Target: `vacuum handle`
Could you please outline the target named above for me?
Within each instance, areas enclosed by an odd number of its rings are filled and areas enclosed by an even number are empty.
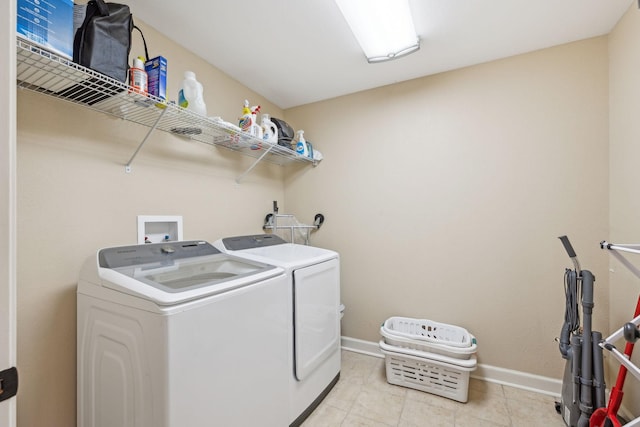
[[[565,235],[559,237],[565,249],[572,261],[574,265],[575,269],[579,276],[581,276],[581,270],[580,265],[575,252],[567,236]]]
[[[577,256],[567,236],[565,235],[559,237],[564,247],[570,258],[574,258]]]

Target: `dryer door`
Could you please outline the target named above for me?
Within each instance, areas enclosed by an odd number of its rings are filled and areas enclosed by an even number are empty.
[[[307,377],[329,356],[340,349],[340,285],[339,262],[337,258],[322,263],[299,269],[293,271],[294,318],[295,376],[300,381]]]

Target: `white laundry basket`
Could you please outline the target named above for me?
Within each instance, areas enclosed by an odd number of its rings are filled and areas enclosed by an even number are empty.
[[[384,322],[382,328],[385,333],[392,336],[398,336],[415,340],[461,348],[473,346],[472,337],[466,329],[456,326],[424,319],[417,319],[402,317],[391,317]]]
[[[414,319],[402,317],[393,317],[386,320],[380,330],[383,339],[378,343],[385,358],[387,381],[391,384],[407,387],[449,398],[463,403],[468,401],[468,389],[470,372],[476,369],[477,363],[476,353],[477,345],[475,337],[463,328],[424,319]]]
[[[470,334],[472,344],[467,347],[459,347],[422,340],[406,338],[404,336],[394,335],[386,330],[383,325],[380,331],[385,343],[395,346],[400,347],[443,355],[458,359],[468,359],[477,352],[477,344],[474,336]]]
[[[400,348],[400,351],[393,351],[399,348],[391,346],[380,341],[381,350],[385,356],[386,376],[389,383],[422,391],[452,399],[464,403],[468,402],[468,392],[470,372],[476,369],[476,359],[474,355],[464,366],[444,361],[436,355],[425,357],[418,355],[418,351]]]

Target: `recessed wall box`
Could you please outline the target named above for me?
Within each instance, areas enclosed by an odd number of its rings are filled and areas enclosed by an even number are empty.
[[[179,241],[183,240],[183,225],[182,216],[153,216],[139,215],[137,218],[138,223],[137,232],[138,230],[137,244],[150,243],[158,243],[166,241]]]

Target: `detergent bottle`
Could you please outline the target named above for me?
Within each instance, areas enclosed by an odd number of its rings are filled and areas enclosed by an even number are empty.
[[[144,62],[142,57],[138,57],[133,59],[133,66],[130,70],[130,86],[132,87],[133,91],[145,95],[148,93],[148,76],[145,70]]]
[[[260,106],[249,107],[249,100],[244,101],[243,113],[239,120],[239,126],[242,131],[247,133],[261,140],[263,137],[262,129],[256,122],[257,113],[260,111]],[[251,144],[251,149],[256,150],[261,148],[261,142],[256,142]]]
[[[261,118],[261,127],[263,131],[263,140],[270,143],[274,144],[278,144],[278,133],[277,128],[274,123],[270,119],[269,114],[263,114]]]
[[[263,130],[261,126],[257,124],[257,115],[259,112],[261,107],[258,105],[259,106],[255,106],[251,107],[251,125],[250,134],[255,137],[261,139],[263,139]]]
[[[182,107],[195,112],[204,116],[206,116],[206,105],[203,99],[203,87],[201,83],[196,80],[195,72],[185,71],[182,86],[179,92],[179,105]]]
[[[242,111],[242,115],[239,119],[239,126],[242,131],[249,133],[251,127],[252,121],[252,117],[251,110],[249,107],[249,100],[244,100],[244,106]]]
[[[308,157],[308,149],[305,138],[304,137],[304,130],[299,130],[298,132],[297,130],[296,145],[296,151],[299,155],[303,156]]]

